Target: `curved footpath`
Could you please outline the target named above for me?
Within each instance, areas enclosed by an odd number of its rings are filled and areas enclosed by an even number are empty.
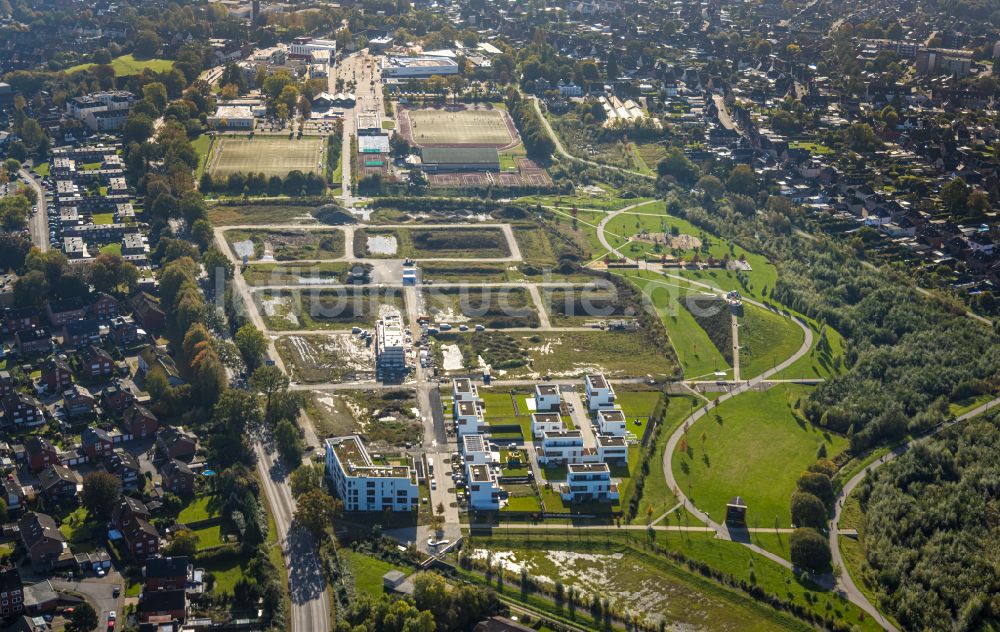
[[[1000,404],[1000,398],[996,398],[975,408],[947,423],[943,424],[926,435],[913,439],[881,457],[856,474],[844,484],[836,500],[835,513],[829,524],[831,551],[833,563],[841,567],[840,585],[851,601],[860,605],[862,601],[869,602],[851,578],[839,547],[839,522],[842,516],[843,504],[864,478],[882,466],[908,451],[917,443],[934,436],[943,430],[961,422],[977,417]],[[884,618],[877,610],[872,614],[886,629],[896,631],[895,627]]]
[[[667,486],[676,494],[678,500],[691,514],[714,530],[719,538],[733,541],[726,524],[715,521],[705,512],[697,508],[679,486],[672,472],[672,456],[687,428],[721,403],[747,391],[793,364],[808,353],[813,344],[813,334],[811,328],[801,320],[785,312],[781,312],[800,327],[804,334],[804,342],[795,353],[781,363],[757,376],[737,385],[730,391],[695,411],[683,421],[669,438],[665,447],[662,465]],[[832,561],[843,569],[843,580],[836,587],[843,596],[874,618],[884,628],[890,632],[899,632],[854,585],[846,571],[838,548],[831,544]],[[603,247],[630,262],[635,261],[624,256],[609,243],[605,234],[607,224],[616,216],[622,213],[624,209],[609,214],[598,224],[598,238]],[[739,542],[754,552],[788,569],[794,569],[789,561],[750,542]],[[682,280],[692,285],[702,287],[715,293],[722,293],[718,288],[677,275],[662,273],[667,277]],[[774,310],[758,301],[744,297],[744,301],[765,309]],[[831,542],[835,541],[836,535],[834,528],[840,509],[838,504],[837,514],[831,524]],[[863,472],[852,480],[855,486],[863,476]]]
[[[655,175],[647,174],[616,166],[603,164],[595,161],[579,158],[568,152],[542,112],[539,104],[539,100],[535,97],[531,97],[534,107],[557,151],[560,155],[572,161],[602,169],[607,169],[652,180],[656,179]]]

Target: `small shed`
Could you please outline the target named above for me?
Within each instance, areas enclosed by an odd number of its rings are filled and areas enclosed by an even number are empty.
[[[747,506],[740,496],[736,496],[727,503],[726,516],[726,523],[730,525],[746,526],[746,516]]]
[[[405,594],[412,594],[413,590],[413,584],[406,580],[406,575],[402,572],[398,570],[391,570],[383,575],[383,587],[385,592],[395,592]]]

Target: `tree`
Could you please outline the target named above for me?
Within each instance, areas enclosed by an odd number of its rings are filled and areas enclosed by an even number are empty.
[[[303,493],[297,500],[294,518],[299,524],[305,527],[316,537],[321,537],[328,527],[332,526],[332,521],[342,513],[342,503],[321,490],[317,489]]]
[[[831,559],[831,554],[828,541],[817,530],[810,528],[797,528],[790,537],[790,556],[793,564],[802,568],[816,572],[822,572],[828,569]]]
[[[148,59],[154,57],[160,49],[161,43],[160,37],[154,32],[149,30],[141,30],[136,37],[134,47],[134,53],[136,57],[143,59]]]
[[[176,532],[170,542],[164,549],[165,556],[185,556],[193,558],[197,554],[200,538],[195,532],[187,529],[181,529]]]
[[[969,189],[963,178],[958,177],[953,179],[941,189],[940,195],[943,204],[948,211],[954,213],[960,211],[966,202],[969,195]]]
[[[75,606],[67,624],[65,629],[71,632],[91,632],[97,628],[99,623],[97,612],[89,602],[84,601]]]
[[[152,137],[154,130],[154,124],[152,119],[148,116],[144,114],[133,112],[127,117],[123,130],[123,134],[126,142],[144,143]]]
[[[697,183],[696,186],[701,189],[710,200],[716,200],[722,196],[724,192],[724,188],[722,182],[716,177],[712,175],[705,175],[700,178]]]
[[[152,104],[156,109],[157,113],[162,113],[167,106],[168,98],[166,86],[161,82],[151,82],[142,87],[144,99]]]
[[[238,329],[234,337],[235,343],[249,370],[253,371],[259,366],[267,349],[267,340],[262,332],[251,323],[248,323]]]
[[[122,490],[122,482],[118,477],[108,472],[97,470],[84,477],[82,495],[82,504],[90,513],[102,522],[110,518],[112,512],[121,496]]]
[[[274,422],[277,418],[274,414],[276,408],[274,406],[276,395],[287,391],[289,384],[289,379],[276,365],[258,367],[250,377],[249,385],[251,389],[265,396],[265,402],[264,419],[269,423]]]
[[[800,491],[796,491],[792,494],[791,501],[791,511],[793,524],[800,527],[809,527],[819,529],[826,527],[827,509],[819,498],[814,495],[807,492]]]
[[[834,494],[831,479],[824,474],[816,472],[804,472],[798,480],[797,486],[800,491],[806,492],[820,499],[826,507],[830,507],[834,499]]]
[[[990,210],[991,206],[989,197],[983,190],[975,189],[969,195],[966,203],[969,215],[975,217],[981,217]]]
[[[293,496],[297,498],[303,494],[310,491],[323,489],[324,466],[321,464],[303,464],[294,470],[290,477],[290,485]]]
[[[276,424],[274,432],[275,440],[279,451],[289,467],[300,463],[302,459],[303,444],[299,428],[291,421],[287,419],[282,419]]]
[[[749,165],[740,164],[731,170],[726,183],[726,188],[730,191],[734,193],[752,196],[756,194],[756,182],[753,170]]]

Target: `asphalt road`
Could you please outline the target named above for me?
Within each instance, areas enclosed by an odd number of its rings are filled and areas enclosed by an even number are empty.
[[[115,610],[119,621],[123,618],[123,609],[125,589],[125,582],[117,571],[112,570],[110,574],[102,578],[91,576],[78,581],[51,578],[51,584],[56,591],[65,591],[81,595],[94,607],[98,615],[99,629],[105,629],[109,612]],[[119,597],[113,597],[113,588],[118,585],[121,589]],[[121,626],[120,622],[116,627]]]
[[[17,174],[24,180],[34,189],[37,195],[37,211],[34,215],[29,217],[28,225],[32,240],[33,245],[45,253],[50,247],[49,240],[48,219],[45,193],[40,183],[33,178],[26,169],[20,169]]]
[[[912,440],[883,456],[855,475],[845,483],[837,498],[834,515],[829,524],[832,563],[842,569],[840,580],[841,587],[851,601],[861,607],[872,616],[888,631],[897,632],[897,628],[888,621],[857,587],[849,573],[839,545],[839,526],[844,502],[865,477],[892,460],[908,451],[917,443],[935,435],[957,423],[977,417],[1000,404],[1000,397],[986,403],[958,417],[954,421],[944,424],[926,435]]]

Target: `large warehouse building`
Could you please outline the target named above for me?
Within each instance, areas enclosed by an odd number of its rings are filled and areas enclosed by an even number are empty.
[[[435,75],[441,76],[459,74],[458,64],[452,59],[445,57],[425,57],[382,57],[382,77],[387,78],[428,78]]]
[[[498,151],[495,147],[474,147],[452,148],[426,147],[421,150],[422,168],[428,171],[499,171],[500,167]]]

